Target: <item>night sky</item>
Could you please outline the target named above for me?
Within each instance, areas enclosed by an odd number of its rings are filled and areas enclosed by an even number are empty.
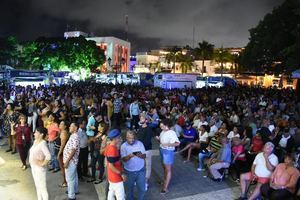
[[[247,44],[249,36],[249,29],[257,25],[264,15],[283,2],[283,0],[110,0],[106,1],[100,0],[0,0],[0,37],[12,35],[16,36],[20,40],[28,40],[35,39],[40,36],[52,37],[59,36],[63,36],[63,32],[67,30],[80,30],[98,36],[115,36],[125,38],[125,15],[128,15],[129,23],[128,39],[132,43],[133,51],[145,51],[163,46],[178,45],[193,45],[193,25],[195,28],[195,46],[198,41],[206,40],[214,44],[218,47],[222,46],[227,47],[241,47]]]

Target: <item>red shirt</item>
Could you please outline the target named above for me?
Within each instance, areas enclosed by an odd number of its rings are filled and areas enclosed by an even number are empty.
[[[251,151],[254,152],[258,152],[262,151],[264,145],[262,140],[255,137],[252,139],[252,146],[253,144]]]
[[[179,116],[177,123],[178,125],[183,126],[184,126],[185,122],[185,120],[183,116]]]
[[[241,154],[235,159],[237,160],[246,161],[244,150],[245,152],[245,148],[244,147],[241,143],[240,145],[234,146],[232,148],[232,152],[234,156],[238,154],[239,153]]]
[[[16,143],[17,144],[23,144],[23,136],[26,142],[30,142],[31,141],[30,132],[31,132],[29,127],[27,125],[23,126],[18,125],[15,127]]]
[[[108,162],[107,170],[108,180],[113,183],[115,183],[122,182],[123,180],[121,175],[116,173],[110,169],[109,165],[115,165],[113,166],[121,172],[122,172],[122,168],[121,164],[120,155],[119,151],[115,145],[109,144],[106,148],[104,153],[106,157],[116,158],[120,158],[119,159],[118,161],[114,163],[110,163]]]

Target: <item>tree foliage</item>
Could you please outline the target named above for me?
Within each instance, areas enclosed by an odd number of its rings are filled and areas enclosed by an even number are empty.
[[[17,61],[18,51],[18,45],[17,40],[16,38],[11,36],[11,37],[4,38],[0,38],[0,65],[8,65],[13,66],[11,65],[16,65]]]
[[[1,62],[4,58],[8,60],[12,58],[18,59],[18,63],[11,66],[24,69],[32,69],[39,70],[37,69],[65,70],[69,70],[71,71],[81,69],[87,69],[93,71],[103,64],[104,60],[104,51],[97,47],[95,41],[87,41],[84,37],[70,38],[67,39],[63,38],[46,38],[42,37],[34,41],[29,41],[21,43],[21,47],[19,51],[16,50],[17,42],[12,38],[9,40],[0,41],[0,56]],[[1,51],[3,49],[6,51]]]
[[[214,45],[204,40],[202,42],[198,43],[198,47],[196,48],[195,48],[194,52],[195,58],[203,60],[202,61],[202,67],[201,72],[204,73],[205,71],[204,66],[204,62],[205,60],[209,60],[213,58],[214,52]]]
[[[291,71],[300,67],[300,62],[299,54],[300,46],[300,40],[299,36],[300,32],[300,0],[285,0],[282,5],[273,9],[273,11],[265,16],[256,27],[250,30],[250,40],[241,56],[241,64],[249,70],[252,71],[267,71],[265,70],[280,71],[284,70]]]

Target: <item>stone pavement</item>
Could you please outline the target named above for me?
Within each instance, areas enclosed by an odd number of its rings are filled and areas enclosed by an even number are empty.
[[[146,199],[187,199],[218,199],[219,197],[223,197],[220,199],[233,199],[239,197],[239,190],[238,185],[231,180],[226,180],[223,182],[215,182],[207,178],[202,177],[208,174],[206,172],[199,172],[195,169],[197,169],[197,162],[183,163],[183,157],[179,154],[175,154],[175,161],[172,170],[172,177],[168,193],[163,195],[160,194],[160,187],[159,183],[163,180],[163,169],[160,160],[158,149],[154,150],[152,164],[152,175],[151,186],[148,192],[147,191]],[[155,145],[157,149],[158,148],[156,143]]]
[[[37,200],[36,192],[30,168],[24,171],[20,168],[21,162],[18,154],[10,155],[12,154],[4,152],[8,146],[0,146],[0,157],[6,161],[4,165],[0,166],[0,200]],[[59,185],[62,181],[62,178],[60,172],[54,174],[51,172],[47,172],[47,185],[49,196],[49,200],[60,200],[67,199],[67,195],[65,194],[66,188],[60,188]],[[97,200],[98,196],[95,188],[93,184],[87,183],[83,183],[79,182],[79,186],[80,194],[75,197],[79,200]]]
[[[155,200],[160,199],[165,200],[169,199],[180,200],[194,200],[199,199],[208,200],[219,199],[230,200],[239,196],[239,188],[235,183],[229,180],[220,183],[212,181],[208,178],[203,177],[207,172],[198,172],[197,169],[196,162],[184,163],[181,155],[175,154],[175,162],[173,166],[173,171],[172,178],[169,189],[169,193],[164,195],[160,194],[160,184],[163,179],[163,171],[158,150],[158,144],[154,141],[154,148],[152,165],[152,176],[151,176],[149,189],[146,194],[146,200]],[[20,168],[21,164],[18,154],[12,155],[9,153],[4,153],[7,146],[1,147],[0,145],[0,156],[7,162],[2,166],[0,166],[0,200],[36,200],[36,193],[30,169],[30,168],[23,172]],[[80,193],[77,197],[78,200],[100,200],[105,199],[105,182],[98,185],[94,185],[89,183],[85,183],[79,182]],[[59,172],[55,174],[51,173],[47,173],[47,180],[49,196],[49,200],[61,200],[66,198],[65,189],[57,186],[62,180]]]

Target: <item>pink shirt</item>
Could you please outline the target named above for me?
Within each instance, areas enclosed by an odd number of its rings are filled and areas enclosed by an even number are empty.
[[[240,145],[234,146],[232,148],[232,152],[234,156],[239,153],[241,154],[235,159],[238,160],[244,161],[246,160],[245,155],[245,149],[243,145],[241,143]]]
[[[34,142],[34,143],[30,149],[29,154],[29,162],[31,166],[43,168],[45,171],[47,167],[48,166],[41,167],[39,163],[40,161],[49,160],[51,159],[51,155],[47,145],[46,141],[43,140],[42,142],[38,143]]]

